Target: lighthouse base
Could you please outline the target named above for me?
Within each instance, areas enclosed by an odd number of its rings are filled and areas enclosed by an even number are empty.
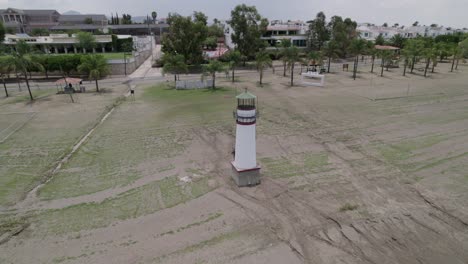
[[[233,179],[239,187],[254,186],[260,184],[260,167],[253,168],[251,169],[243,170],[236,168],[236,167],[233,162],[231,162],[232,168],[232,175],[231,175]]]

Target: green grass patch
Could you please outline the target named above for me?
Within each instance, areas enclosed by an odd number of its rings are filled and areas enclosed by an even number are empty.
[[[46,200],[73,197],[94,193],[111,188],[121,187],[131,184],[143,175],[137,170],[137,165],[148,160],[158,160],[173,157],[182,152],[184,148],[183,142],[174,140],[175,133],[168,130],[154,131],[143,130],[138,127],[134,127],[118,124],[120,119],[110,118],[104,126],[97,129],[92,137],[76,152],[71,160],[65,164],[52,180],[39,190],[39,198]],[[165,165],[157,170],[164,171],[172,169],[174,165]]]
[[[69,232],[76,232],[82,230],[87,230],[101,227],[105,227],[117,221],[125,220],[153,213],[165,208],[172,207],[203,195],[215,188],[208,185],[209,177],[202,178],[190,183],[183,183],[178,180],[177,176],[171,176],[125,192],[115,197],[107,199],[100,203],[87,203],[56,210],[48,210],[40,213],[30,220],[36,224],[35,232],[51,234],[61,234]],[[159,199],[159,192],[163,201]]]
[[[394,165],[399,165],[400,169],[409,170],[413,169],[418,164],[411,164],[409,159],[415,155],[414,151],[431,147],[447,139],[447,136],[437,135],[428,136],[407,140],[405,140],[395,144],[387,145],[383,144],[377,146],[377,150],[378,150],[385,160]]]
[[[328,154],[324,152],[319,153],[308,153],[292,155],[290,159],[285,157],[275,158],[261,158],[260,161],[264,169],[265,174],[273,178],[288,178],[303,175],[307,175],[313,173],[318,173],[330,170],[332,168],[329,168]]]
[[[284,157],[278,158],[260,158],[261,165],[265,168],[263,173],[270,177],[275,178],[287,178],[297,176],[300,174],[301,170],[300,166],[294,163],[290,160]]]
[[[145,101],[165,106],[158,116],[159,120],[173,122],[182,121],[187,124],[205,124],[214,121],[228,122],[232,120],[232,112],[235,108],[235,90],[230,88],[220,87],[214,90],[210,89],[182,90],[175,90],[170,84],[164,83],[146,88],[143,95]]]
[[[13,233],[17,232],[23,228],[27,225],[27,221],[26,218],[22,217],[18,217],[13,215],[0,215],[0,237],[4,234],[10,232],[14,232]]]
[[[341,212],[350,211],[356,210],[359,206],[356,204],[345,203],[344,205],[339,208],[340,213]]]
[[[106,106],[113,100],[113,96],[98,98],[91,102],[82,102],[87,111],[73,111],[71,105],[51,102],[41,102],[38,106],[38,113],[23,126],[15,125],[22,128],[10,135],[6,141],[0,144],[0,206],[12,205],[24,198],[25,194],[45,179],[50,171],[63,156],[67,154],[80,137],[92,127]],[[19,121],[19,116],[1,115],[0,125],[4,128],[10,126],[11,122],[4,127],[3,119]],[[1,105],[5,112],[24,112],[17,106],[9,105]],[[0,136],[4,137],[11,133],[7,132]],[[41,90],[40,92],[46,93],[50,90]],[[28,120],[29,116],[23,119]]]
[[[194,252],[202,249],[206,247],[211,247],[219,244],[225,241],[236,239],[242,236],[242,233],[238,231],[233,231],[233,232],[222,234],[220,235],[193,245],[186,247],[155,259],[155,263],[166,263],[169,258]]]
[[[171,235],[177,233],[178,233],[187,229],[189,229],[196,226],[200,226],[207,223],[212,221],[224,215],[223,214],[222,212],[218,212],[214,214],[211,214],[206,218],[200,221],[192,223],[182,227],[178,228],[174,231],[175,230],[169,230],[158,235],[160,236]]]

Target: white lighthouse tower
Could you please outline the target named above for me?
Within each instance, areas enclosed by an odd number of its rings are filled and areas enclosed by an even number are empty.
[[[256,103],[256,96],[250,93],[246,89],[246,91],[237,96],[236,95],[237,103],[237,108],[235,112],[236,124],[237,122],[236,133],[235,158],[232,164],[232,177],[239,187],[246,186],[256,185],[260,183],[260,168],[257,163],[256,156],[256,120],[257,116]]]

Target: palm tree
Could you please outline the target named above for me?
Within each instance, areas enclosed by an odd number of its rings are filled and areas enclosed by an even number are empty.
[[[217,60],[211,60],[208,64],[204,66],[204,71],[210,73],[213,79],[212,88],[214,90],[216,86],[215,87],[216,72],[220,72],[224,71],[224,64],[221,62]]]
[[[106,60],[102,55],[86,55],[81,58],[81,63],[77,68],[79,72],[86,73],[89,75],[89,78],[93,78],[95,81],[96,87],[96,91],[99,92],[99,90],[98,79],[110,73],[110,70]]]
[[[460,50],[458,45],[453,45],[453,47],[451,49],[452,52],[451,53],[453,57],[452,61],[451,72],[453,72],[454,68],[455,62],[458,58],[458,56],[460,52],[459,52]]]
[[[260,85],[262,85],[263,75],[264,70],[268,67],[272,67],[272,61],[268,53],[264,51],[259,51],[256,55],[256,66],[259,73],[260,80],[259,81]]]
[[[433,48],[433,52],[432,52],[430,60],[432,61],[432,68],[431,72],[434,73],[435,71],[435,67],[437,66],[438,62],[439,51],[435,45]]]
[[[353,73],[353,79],[355,80],[356,78],[358,66],[359,56],[364,53],[367,47],[367,45],[366,40],[362,39],[353,39],[350,46],[350,50],[351,54],[355,55],[357,57],[355,57]]]
[[[312,51],[307,54],[307,64],[308,68],[310,65],[322,65],[323,63],[323,59],[322,52],[318,51]]]
[[[365,50],[366,54],[371,56],[371,62],[372,60],[371,69],[371,73],[373,73],[375,62],[375,58],[377,54],[377,49],[376,51],[375,46],[373,42],[369,41],[367,41],[367,46]]]
[[[426,60],[426,64],[424,73],[424,77],[427,77],[427,72],[430,64],[435,53],[433,49],[431,48],[427,48],[423,51],[423,55]]]
[[[5,75],[8,71],[8,67],[5,65],[0,65],[0,73],[2,80],[3,84],[6,97],[9,97],[8,91],[6,86],[5,79]]]
[[[331,61],[333,58],[337,58],[339,55],[339,47],[335,40],[330,40],[325,46],[323,51],[325,56],[328,57],[328,62],[327,73],[330,73],[330,69]]]
[[[393,46],[400,48],[400,49],[403,48],[405,40],[405,38],[400,34],[395,34],[390,40],[390,44]]]
[[[163,57],[162,56],[162,60],[164,64],[163,69],[163,73],[170,73],[174,74],[174,82],[178,81],[177,80],[178,75],[182,73],[186,73],[188,70],[187,64],[185,63],[185,59],[183,55],[179,54],[175,55],[169,53],[165,53]]]
[[[387,72],[388,70],[388,61],[392,58],[393,54],[393,52],[388,50],[380,50],[379,52],[379,56],[381,59],[381,77],[383,77],[383,73],[386,62],[387,64]]]
[[[283,73],[283,77],[286,77],[286,72],[288,57],[289,48],[291,47],[291,41],[288,39],[282,39],[280,45],[281,49],[282,47],[281,54],[283,65],[284,70]]]
[[[6,68],[7,71],[14,71],[23,74],[25,79],[31,101],[34,100],[30,87],[28,77],[28,72],[32,69],[38,69],[39,71],[43,71],[42,65],[32,60],[30,55],[31,51],[30,46],[24,41],[22,40],[17,43],[16,47],[16,51],[10,56],[5,59],[2,66]]]
[[[409,64],[412,57],[411,53],[406,49],[402,49],[400,53],[401,55],[404,59],[404,67],[403,76],[406,76],[406,72],[408,65]]]
[[[300,56],[298,48],[295,46],[294,46],[287,48],[288,51],[286,55],[287,55],[287,63],[291,70],[291,81],[290,83],[292,87],[294,84],[294,71],[295,63],[298,62],[302,62],[302,60]]]
[[[235,82],[235,68],[240,62],[242,58],[242,57],[241,53],[237,50],[233,50],[235,51],[230,51],[226,56],[226,58],[229,62],[229,68],[231,69],[232,73],[232,82]]]

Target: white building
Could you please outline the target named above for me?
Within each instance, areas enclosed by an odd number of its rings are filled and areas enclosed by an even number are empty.
[[[419,36],[426,37],[434,37],[442,35],[452,34],[456,32],[468,32],[468,30],[464,29],[454,29],[448,28],[441,26],[413,26],[407,27],[403,26],[393,27],[388,27],[378,26],[371,24],[367,23],[363,23],[358,25],[357,30],[359,33],[361,38],[368,40],[373,41],[381,34],[383,38],[387,40],[398,34],[399,34],[405,38],[414,38]]]
[[[67,34],[51,34],[48,36],[30,36],[26,34],[6,34],[5,39],[3,43],[6,45],[16,45],[20,40],[24,41],[28,44],[34,46],[38,49],[43,51],[46,53],[78,53],[83,51],[78,49],[78,41],[74,33],[71,37]],[[96,52],[97,49],[100,52],[106,52],[106,48],[109,48],[112,43],[112,39],[111,35],[94,35],[97,44],[97,48],[87,52]]]
[[[302,47],[307,47],[307,38],[308,24],[302,21],[289,21],[285,22],[280,20],[272,20],[268,26],[266,33],[262,37],[263,40],[267,41],[270,47],[274,47],[278,46],[282,39],[286,39],[290,40],[293,46]]]

